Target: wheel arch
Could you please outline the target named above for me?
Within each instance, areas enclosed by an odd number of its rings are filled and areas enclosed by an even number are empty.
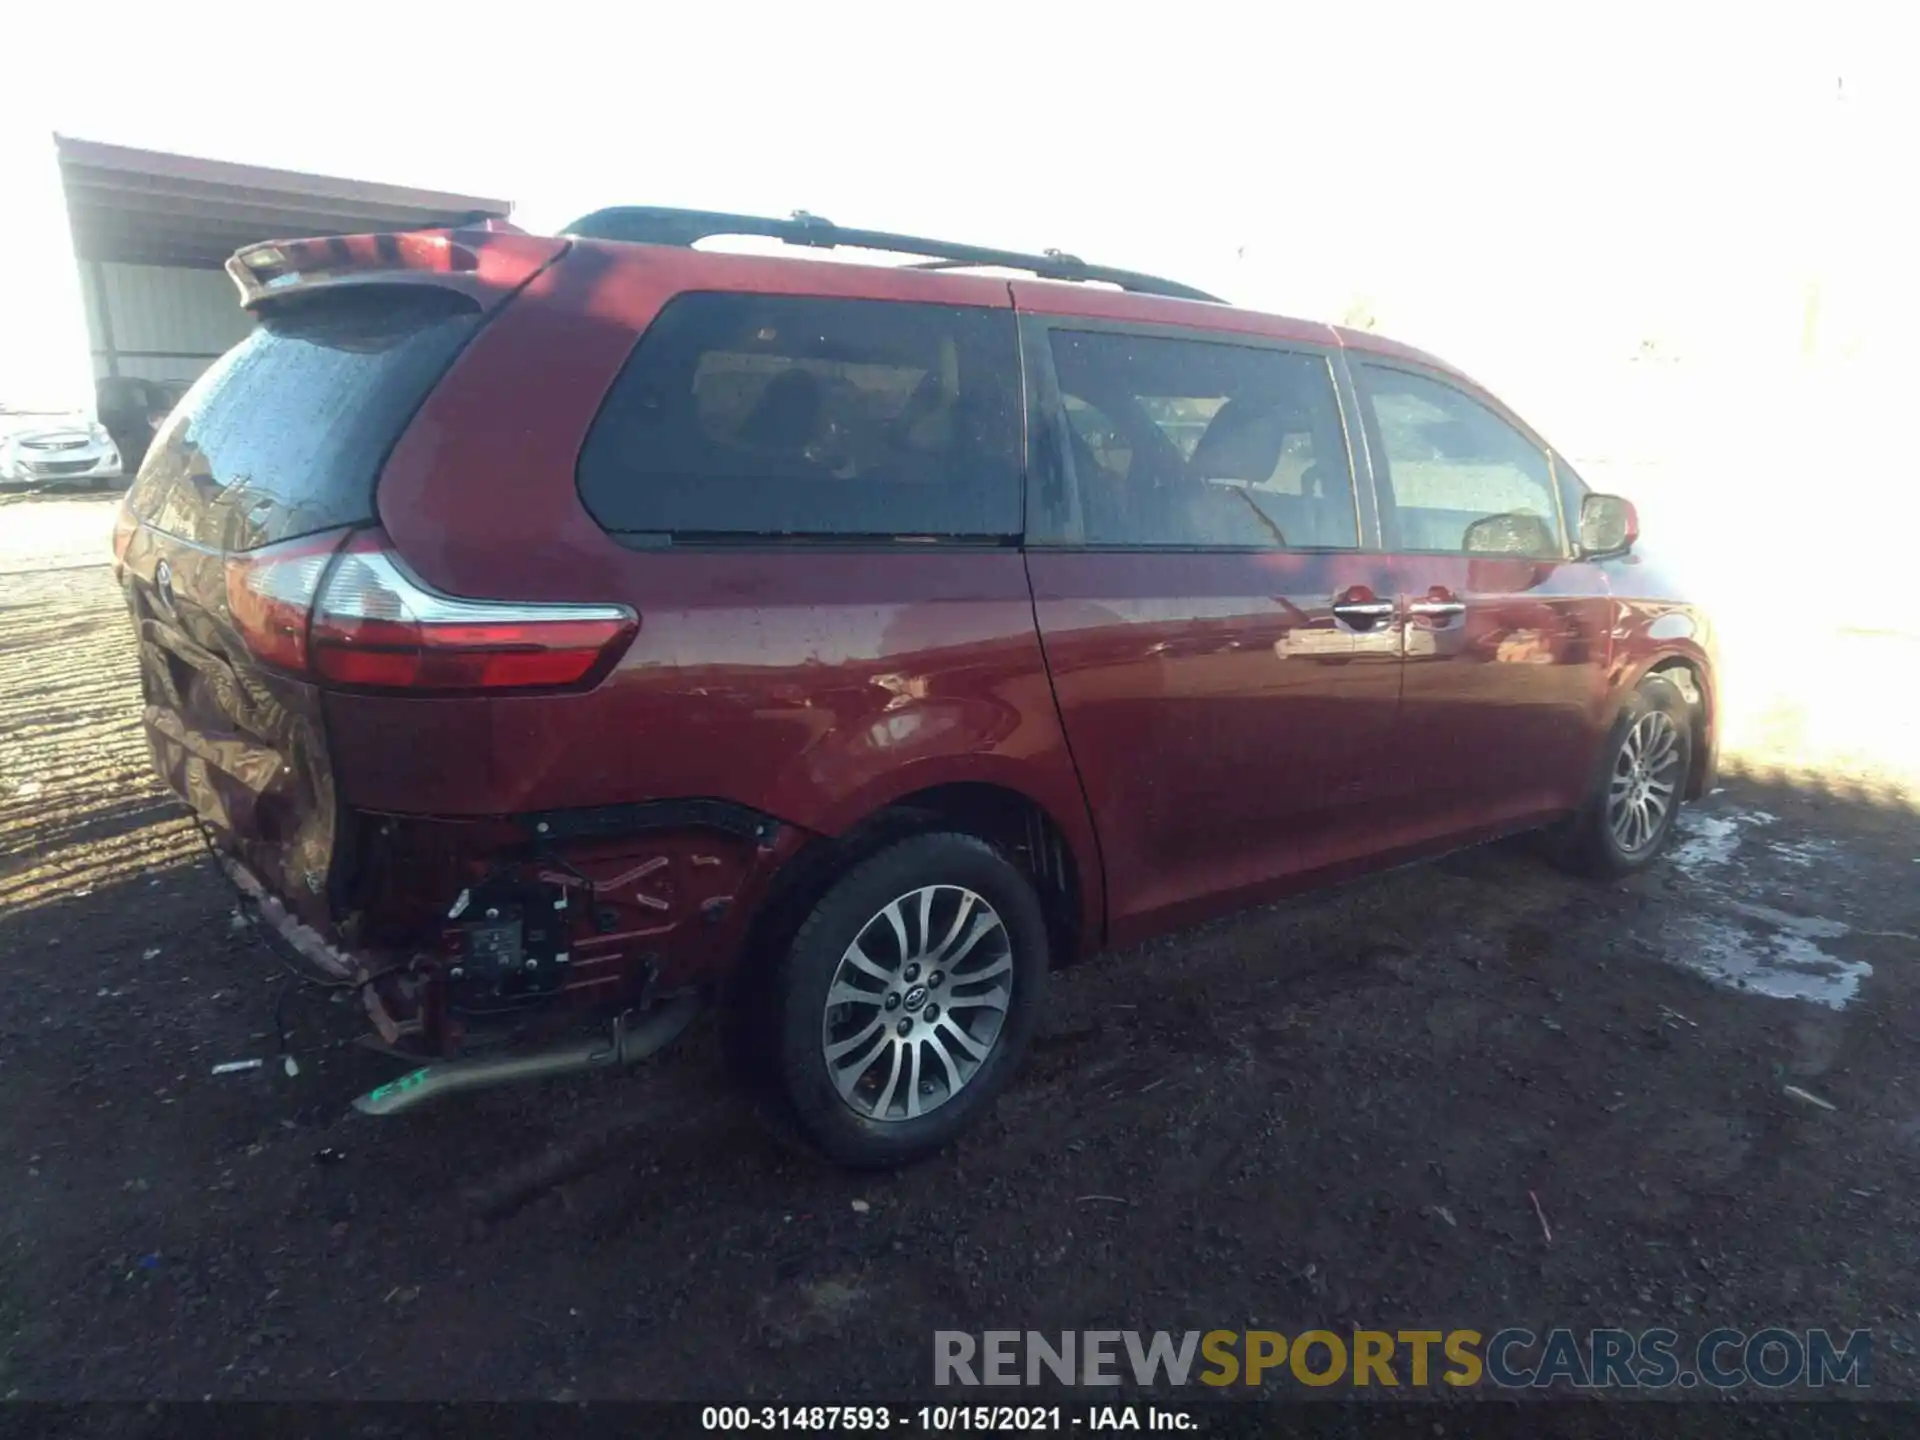
[[[1103,937],[1104,889],[1097,855],[1056,812],[1025,789],[1000,779],[923,777],[933,782],[868,799],[867,808],[810,841],[775,873],[747,931],[739,961],[728,984],[727,1008],[751,1024],[749,1001],[809,915],[840,876],[875,853],[914,835],[948,830],[975,835],[993,845],[1028,876],[1040,898],[1047,923],[1052,964],[1057,967],[1098,949]]]
[[[809,909],[836,875],[879,849],[909,835],[942,829],[972,834],[991,843],[1027,874],[1046,909],[1055,963],[1066,963],[1099,942],[1105,921],[1101,866],[1087,826],[1078,826],[1011,776],[972,768],[952,775],[942,767],[925,767],[896,778],[895,783],[844,806],[825,829],[824,837],[788,863],[787,888],[798,887]]]
[[[1717,771],[1717,745],[1718,697],[1713,683],[1711,663],[1703,652],[1675,649],[1651,655],[1632,673],[1624,690],[1636,689],[1647,677],[1658,676],[1672,682],[1688,706],[1690,738],[1693,760],[1683,798],[1700,799],[1712,787]]]

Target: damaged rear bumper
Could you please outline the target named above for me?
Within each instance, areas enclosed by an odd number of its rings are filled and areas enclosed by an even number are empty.
[[[335,987],[354,986],[376,1031],[387,1045],[399,1046],[419,1031],[417,1020],[408,1025],[394,1015],[378,991],[383,971],[360,957],[333,944],[312,927],[299,919],[240,862],[215,848],[213,857],[231,882],[253,908],[259,924],[270,931],[294,954],[302,970],[316,983]]]
[[[771,880],[810,837],[799,829],[713,802],[675,802],[588,812],[551,812],[473,822],[348,813],[353,836],[343,879],[327,888],[340,922],[318,924],[228,846],[212,844],[215,860],[255,913],[265,936],[311,981],[338,991],[352,988],[383,1049],[403,1058],[468,1066],[435,1074],[434,1092],[621,1062],[666,1044],[686,1027],[680,997],[709,995],[728,979],[746,947],[749,927]]]

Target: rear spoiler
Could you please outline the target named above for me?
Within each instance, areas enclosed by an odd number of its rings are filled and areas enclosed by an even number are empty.
[[[431,285],[466,293],[486,310],[513,292],[567,249],[567,241],[532,236],[504,221],[489,219],[470,227],[268,241],[245,247],[228,259],[225,269],[240,291],[242,307],[251,310],[287,297],[331,288],[372,283]]]

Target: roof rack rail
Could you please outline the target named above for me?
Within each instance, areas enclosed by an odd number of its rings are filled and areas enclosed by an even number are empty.
[[[845,247],[933,257],[913,269],[949,269],[980,266],[1025,270],[1040,278],[1109,283],[1128,291],[1223,304],[1218,297],[1183,284],[1145,274],[1095,265],[1054,249],[1038,255],[876,231],[844,229],[821,217],[798,210],[788,219],[658,207],[631,206],[600,209],[568,225],[563,233],[577,237],[690,247],[700,240],[716,236],[755,236],[773,238],[795,245],[826,249]]]

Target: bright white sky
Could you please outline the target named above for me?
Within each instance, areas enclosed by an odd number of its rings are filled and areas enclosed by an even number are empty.
[[[1896,57],[1913,44],[1870,8],[1604,4],[1579,7],[1481,4],[1014,4],[698,3],[670,6],[245,4],[160,0],[113,14],[86,6],[37,21],[73,32],[32,46],[59,63],[9,66],[0,122],[28,136],[47,132],[513,199],[529,228],[553,227],[604,203],[653,203],[783,214],[799,206],[843,222],[1030,249],[1057,246],[1094,260],[1179,276],[1245,304],[1332,319],[1369,306],[1384,331],[1439,350],[1500,388],[1525,375],[1531,355],[1620,360],[1649,338],[1676,352],[1798,345],[1807,283],[1834,270],[1835,231],[1878,229],[1835,217],[1846,192],[1859,220],[1865,175],[1910,176],[1915,111]]]

